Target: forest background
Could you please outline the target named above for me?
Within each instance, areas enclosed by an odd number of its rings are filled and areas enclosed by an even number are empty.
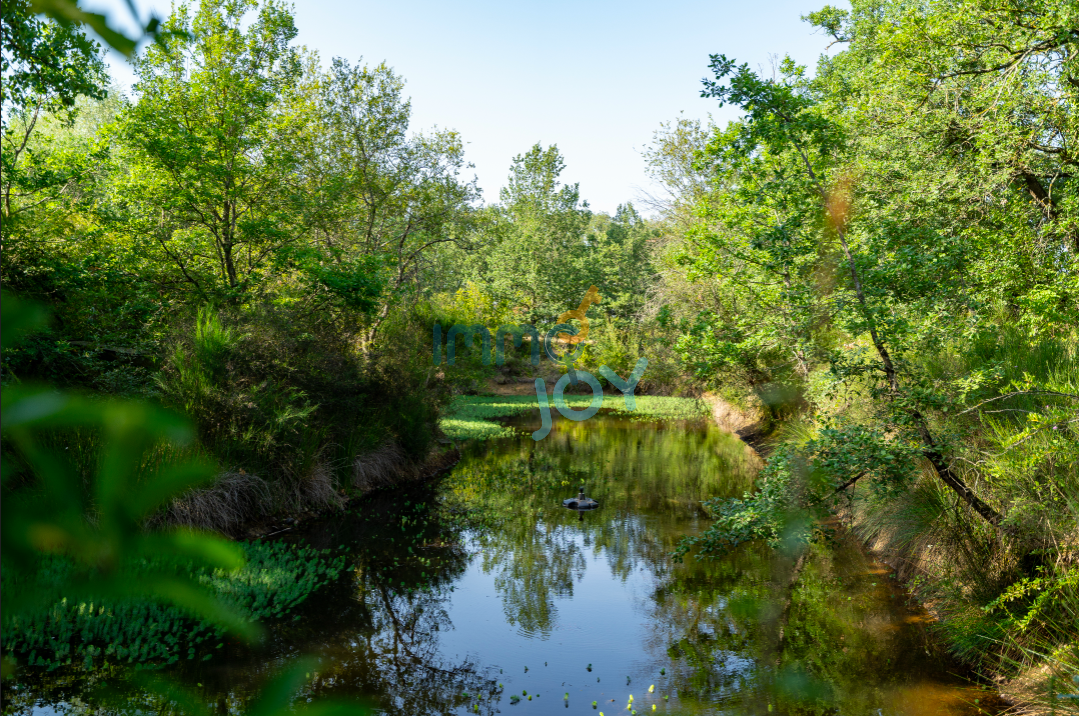
[[[283,3],[225,0],[178,8],[134,63],[138,80],[131,98],[108,91],[100,49],[76,28],[35,17],[24,1],[5,4],[1,206],[4,291],[48,306],[52,322],[3,352],[4,387],[42,382],[65,389],[146,401],[189,416],[196,438],[184,448],[159,447],[157,462],[199,459],[213,466],[213,483],[165,503],[146,520],[149,525],[191,525],[237,535],[246,523],[276,512],[334,507],[348,493],[417,473],[438,444],[438,418],[453,397],[557,369],[530,366],[528,348],[507,347],[505,366],[483,366],[478,347],[451,370],[430,365],[433,325],[552,325],[594,285],[603,301],[589,309],[592,331],[581,368],[607,365],[624,377],[642,355],[650,361],[641,392],[718,397],[754,418],[769,435],[768,461],[754,494],[711,507],[715,525],[683,549],[705,556],[760,538],[778,545],[819,539],[826,514],[839,512],[876,548],[898,560],[921,598],[935,608],[954,652],[987,670],[1006,674],[1036,664],[1034,682],[1076,672],[1079,617],[1079,272],[1079,112],[1079,7],[1064,2],[853,2],[850,11],[827,7],[805,18],[842,47],[810,71],[785,58],[763,73],[714,54],[703,93],[744,113],[723,128],[678,118],[658,128],[642,158],[663,193],[626,202],[612,215],[590,211],[556,146],[521,148],[497,202],[483,203],[468,170],[462,137],[450,130],[414,131],[402,79],[387,65],[359,65],[296,48],[292,11]],[[97,432],[53,437],[90,487],[103,447]],[[31,459],[5,442],[4,499],[38,490]]]

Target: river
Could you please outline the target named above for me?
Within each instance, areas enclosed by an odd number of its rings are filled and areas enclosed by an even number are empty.
[[[740,495],[752,487],[753,459],[743,442],[703,421],[645,422],[603,413],[580,424],[557,418],[548,438],[537,443],[527,435],[539,422],[527,416],[507,422],[523,429],[521,436],[468,445],[453,471],[434,483],[372,494],[346,516],[322,521],[291,538],[350,552],[353,568],[339,583],[310,598],[299,621],[271,626],[268,641],[257,650],[231,644],[219,658],[178,672],[219,713],[237,712],[273,667],[300,654],[317,654],[323,661],[305,695],[359,697],[386,715],[469,714],[733,714],[954,715],[1003,713],[1003,704],[948,657],[932,633],[930,619],[891,578],[887,567],[867,557],[841,528],[831,543],[815,547],[792,589],[788,587],[792,564],[763,546],[746,546],[720,560],[673,562],[669,555],[681,537],[704,529],[709,524],[700,504],[705,497]],[[582,485],[602,506],[582,513],[560,507]],[[39,713],[71,711],[69,691],[64,706],[36,708]]]

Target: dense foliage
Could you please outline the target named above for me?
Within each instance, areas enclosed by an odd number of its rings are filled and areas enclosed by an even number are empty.
[[[208,659],[223,645],[224,631],[214,623],[193,619],[189,612],[176,606],[133,597],[125,599],[89,594],[75,601],[64,596],[54,604],[45,603],[4,620],[3,639],[6,649],[27,655],[26,664],[54,669],[65,665],[104,666],[111,663],[132,664],[139,668],[159,668],[182,659]],[[123,577],[136,581],[158,572],[189,574],[225,604],[251,622],[270,622],[286,617],[315,590],[336,578],[344,568],[344,557],[331,559],[310,548],[295,548],[288,544],[255,542],[243,545],[244,566],[233,570],[197,568],[189,562],[169,562],[154,558],[132,567]],[[33,579],[40,584],[32,586],[44,591],[66,586],[71,580],[72,563],[53,557],[41,564]]]
[[[659,206],[666,222],[659,291],[675,312],[678,353],[697,377],[726,397],[781,424],[756,491],[739,500],[710,502],[717,520],[707,532],[683,544],[680,553],[715,554],[759,538],[788,549],[822,534],[821,520],[838,509],[866,539],[899,563],[945,616],[942,629],[962,656],[994,666],[1020,661],[1025,645],[1071,664],[1076,537],[1079,533],[1079,283],[1079,178],[1076,173],[1079,25],[1075,7],[1055,3],[1011,5],[956,0],[926,4],[854,2],[850,10],[827,7],[805,18],[843,48],[822,58],[814,75],[786,58],[767,77],[723,55],[714,55],[702,95],[743,109],[743,117],[721,129],[682,120],[661,129],[648,156],[655,177],[669,189]]]
[[[102,571],[85,545],[114,544],[91,525],[114,525],[140,559],[145,529],[184,525],[236,535],[270,513],[339,506],[346,494],[418,474],[439,440],[505,435],[489,418],[530,411],[535,377],[553,382],[565,369],[540,349],[548,330],[562,322],[576,327],[584,350],[576,366],[599,376],[602,365],[625,377],[646,356],[639,394],[721,397],[772,430],[769,458],[753,493],[707,503],[716,521],[678,553],[711,556],[760,539],[798,554],[836,513],[902,568],[945,618],[942,628],[957,654],[997,670],[1035,659],[1073,670],[1079,520],[1079,7],[1061,2],[854,0],[849,10],[828,6],[804,18],[836,46],[812,71],[784,58],[765,75],[720,53],[712,56],[702,95],[742,110],[725,128],[679,118],[660,127],[643,158],[660,191],[609,215],[590,209],[557,147],[537,144],[513,158],[499,199],[484,205],[456,131],[414,132],[403,80],[389,66],[320,57],[296,44],[291,7],[276,0],[216,0],[178,5],[134,63],[138,80],[130,97],[106,87],[100,48],[82,33],[73,4],[56,0],[51,21],[34,14],[41,2],[4,3],[0,216],[4,289],[47,305],[53,318],[3,347],[5,604],[14,596],[8,565],[20,570],[20,584],[52,584],[36,557],[41,548],[8,505],[67,530],[61,550],[80,577]],[[97,594],[64,577],[69,605],[11,639],[31,650],[56,629],[68,651],[30,657],[43,663],[123,648],[134,635],[75,608]],[[641,413],[669,418],[701,414],[703,403],[638,398]],[[161,610],[159,622],[180,625],[158,593],[115,608]],[[38,422],[8,406],[48,404],[54,394],[71,401]],[[194,440],[181,444],[166,429],[175,419],[163,407],[190,416]],[[62,515],[46,515],[45,499],[59,490],[50,474],[70,485]],[[207,573],[188,553],[184,584],[202,594]],[[442,343],[451,325],[471,327],[449,363]],[[131,410],[158,421],[144,433],[118,429]],[[110,463],[119,440],[131,440],[138,463]],[[72,456],[62,472],[47,458],[61,451]],[[106,490],[98,478],[121,474]]]

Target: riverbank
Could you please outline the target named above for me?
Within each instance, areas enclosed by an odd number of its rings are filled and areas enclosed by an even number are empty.
[[[983,637],[983,643],[972,645],[970,630],[979,628],[977,622],[972,624],[969,600],[962,591],[947,593],[947,581],[954,578],[952,566],[969,555],[955,553],[962,545],[944,544],[930,533],[919,539],[903,539],[901,524],[889,524],[873,513],[867,498],[852,493],[848,502],[835,511],[836,516],[867,553],[890,568],[893,575],[903,587],[934,619],[933,631],[943,638],[953,653],[996,685],[1000,695],[1016,712],[1033,716],[1079,712],[1079,620],[1074,644],[1041,642],[1044,652],[1005,640],[1008,635],[1003,633]],[[706,395],[713,421],[719,427],[740,437],[767,459],[768,452],[778,444],[792,439],[792,434],[779,424],[766,431],[761,412],[742,409],[715,395]],[[1029,584],[1028,591],[1052,597],[1045,584]],[[1012,599],[1023,598],[1024,591],[1011,589]],[[1007,592],[996,599],[997,604],[1008,602]],[[927,475],[917,489],[925,489]],[[1057,597],[1067,600],[1070,595],[1057,593]],[[1079,616],[1079,610],[1072,610],[1072,617]]]
[[[267,642],[256,647],[227,643],[205,663],[192,659],[181,672],[208,704],[227,694],[231,704],[245,704],[257,692],[267,665],[284,654],[313,653],[325,660],[313,687],[317,695],[365,698],[388,714],[494,712],[513,704],[537,714],[588,712],[590,702],[613,711],[633,695],[633,708],[680,714],[795,712],[809,704],[857,716],[890,713],[1000,714],[985,689],[962,680],[938,640],[928,638],[924,614],[850,538],[816,546],[796,585],[781,584],[787,565],[771,550],[755,544],[720,559],[674,562],[669,554],[683,536],[700,532],[707,520],[700,503],[711,496],[732,497],[751,489],[756,468],[746,444],[711,424],[707,405],[683,398],[680,409],[665,412],[695,417],[650,424],[656,413],[636,417],[608,410],[586,421],[572,422],[554,414],[550,436],[534,442],[539,412],[525,411],[503,421],[515,434],[499,440],[473,440],[459,445],[462,460],[446,478],[375,490],[340,514],[326,514],[273,538],[307,546],[347,560],[339,578],[311,593],[287,620],[271,620]],[[54,703],[83,693],[70,687],[71,670],[35,671],[34,681],[16,692],[22,703]],[[782,669],[774,665],[775,619],[769,605],[785,593],[792,597],[783,624]],[[583,482],[602,508],[582,514],[557,506]]]

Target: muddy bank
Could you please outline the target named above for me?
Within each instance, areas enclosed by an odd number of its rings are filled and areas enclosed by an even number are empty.
[[[247,540],[280,534],[317,518],[342,513],[354,502],[376,491],[401,486],[421,484],[437,478],[451,468],[461,456],[453,442],[435,445],[423,462],[412,460],[395,444],[387,443],[375,450],[356,456],[353,461],[350,484],[346,487],[335,487],[330,470],[313,470],[309,476],[289,484],[271,483],[244,471],[221,473],[210,486],[194,489],[174,500],[149,522],[150,527],[179,526],[216,532],[233,539]]]

